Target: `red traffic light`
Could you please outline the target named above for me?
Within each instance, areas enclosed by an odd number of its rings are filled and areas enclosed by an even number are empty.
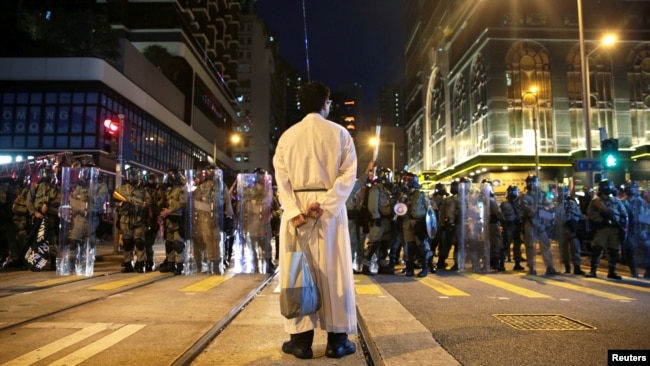
[[[110,119],[106,119],[104,122],[104,125],[107,130],[108,133],[111,134],[115,134],[119,133],[119,122],[114,121]]]

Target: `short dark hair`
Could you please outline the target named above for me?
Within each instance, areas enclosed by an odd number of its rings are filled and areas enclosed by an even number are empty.
[[[314,81],[307,84],[302,87],[299,93],[298,97],[302,108],[305,113],[319,113],[323,105],[328,99],[330,95],[330,91],[327,86],[319,82]]]

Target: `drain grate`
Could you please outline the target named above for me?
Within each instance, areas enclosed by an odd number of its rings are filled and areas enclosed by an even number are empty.
[[[521,330],[594,330],[597,328],[581,322],[561,315],[553,314],[493,314],[494,317],[516,329]]]

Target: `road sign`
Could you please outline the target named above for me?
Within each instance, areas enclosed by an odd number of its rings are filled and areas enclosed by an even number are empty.
[[[594,159],[580,158],[582,159],[577,159],[575,165],[575,170],[580,172],[591,171],[601,171],[602,169],[602,164],[600,160],[598,159]]]

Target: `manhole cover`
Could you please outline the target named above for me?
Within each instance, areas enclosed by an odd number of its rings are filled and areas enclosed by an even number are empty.
[[[553,314],[493,314],[494,317],[516,329],[523,330],[594,330],[597,328],[581,322],[561,315]]]

